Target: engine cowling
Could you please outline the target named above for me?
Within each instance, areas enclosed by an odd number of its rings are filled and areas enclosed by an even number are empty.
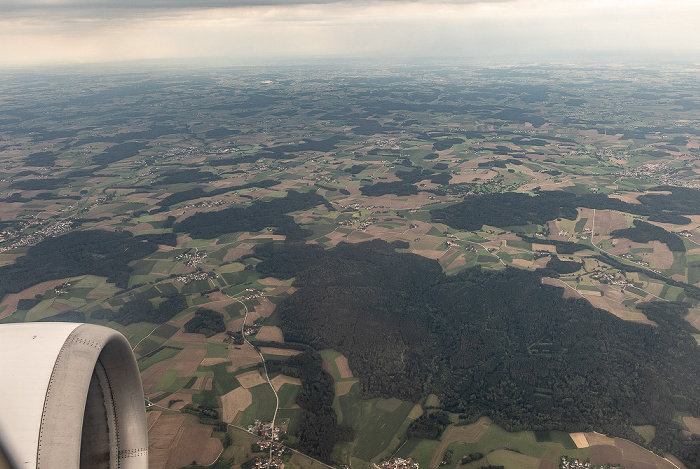
[[[0,325],[0,453],[4,452],[5,464],[13,468],[117,468],[139,469],[148,467],[148,441],[143,392],[138,368],[129,343],[119,332],[103,326],[69,323],[23,323]]]

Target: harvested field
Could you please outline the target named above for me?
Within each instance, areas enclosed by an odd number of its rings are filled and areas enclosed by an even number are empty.
[[[198,366],[200,365],[206,354],[206,349],[199,349],[193,348],[183,350],[173,357],[157,363],[149,367],[141,373],[143,387],[146,394],[151,393],[165,373],[170,370],[178,371],[178,376],[183,377],[194,376]]]
[[[328,360],[324,358],[322,361],[322,369],[326,372],[332,377],[334,376],[334,372],[333,368],[331,364]]]
[[[130,233],[138,234],[141,232],[153,230],[153,226],[149,223],[143,222],[136,224],[135,226],[126,228],[126,230],[132,232]]]
[[[590,446],[601,445],[606,445],[611,446],[615,444],[615,440],[606,436],[606,435],[595,432],[588,432],[584,434]]]
[[[201,363],[201,366],[210,366],[230,361],[231,360],[227,357],[212,357],[208,358],[204,358]]]
[[[195,343],[206,344],[206,338],[204,334],[192,333],[186,333],[180,330],[172,336],[170,340],[174,342],[179,342],[195,344]]]
[[[301,381],[297,378],[290,377],[285,375],[279,375],[271,380],[271,382],[275,390],[277,391],[281,388],[283,384],[291,384],[297,386],[301,386]]]
[[[257,340],[265,341],[284,342],[284,337],[282,331],[279,327],[273,326],[262,326],[256,336]]]
[[[689,314],[685,317],[686,321],[687,321],[697,329],[700,330],[700,309],[696,308],[692,309],[691,308]]]
[[[486,458],[490,465],[503,466],[508,468],[529,469],[539,469],[541,461],[541,459],[507,450],[499,449],[488,454]]]
[[[185,405],[193,403],[192,398],[192,394],[187,392],[179,392],[168,395],[160,401],[155,401],[154,403],[168,408],[174,410],[178,410],[182,409]],[[170,406],[168,405],[171,400],[180,400],[181,402],[174,403]]]
[[[198,423],[189,424],[185,423],[180,429],[170,449],[165,469],[177,469],[191,464],[194,462],[206,466],[213,464],[222,452],[223,448],[220,439],[211,437],[212,431],[212,427],[205,426]],[[152,469],[155,466],[148,466]]]
[[[194,384],[192,385],[190,389],[194,390],[198,390],[202,389],[202,388],[204,381],[205,378],[202,376],[198,376]],[[203,361],[202,366],[204,362],[205,361]]]
[[[652,241],[648,243],[638,243],[622,238],[614,239],[615,246],[607,251],[611,254],[618,255],[630,252],[632,249],[647,248],[651,248],[654,252],[642,252],[638,253],[645,261],[649,262],[652,267],[658,269],[670,269],[674,261],[673,253],[669,249],[667,245],[658,241]]]
[[[247,388],[239,387],[224,395],[220,396],[221,402],[222,402],[223,412],[222,418],[224,422],[232,422],[237,415],[252,404],[252,394]]]
[[[556,254],[556,246],[552,245],[544,244],[533,243],[532,246],[532,251],[547,251]]]
[[[595,464],[621,464],[622,458],[622,453],[620,449],[610,445],[590,445],[591,455],[591,461]]]
[[[621,451],[622,457],[621,463],[625,468],[632,469],[675,469],[674,465],[668,461],[649,451],[627,440],[615,438],[615,445]],[[593,450],[591,454],[593,458]]]
[[[270,347],[260,347],[261,353],[269,355],[286,356],[293,356],[297,355],[301,353],[301,351],[292,349],[286,349]]]
[[[436,250],[422,249],[414,249],[410,252],[430,259],[436,260],[440,259],[444,254],[445,256],[445,251]]]
[[[253,347],[249,345],[243,345],[239,346],[233,346],[229,347],[228,360],[232,362],[232,364],[227,371],[232,372],[240,368],[259,363],[260,361],[260,357]]]
[[[621,292],[610,285],[601,284],[596,286],[604,292],[604,296],[601,296],[584,292],[584,298],[590,302],[595,307],[603,309],[620,318],[626,320],[653,325],[657,325],[651,321],[640,311],[631,309],[622,304],[623,301],[629,298],[626,294]]]
[[[464,256],[459,256],[447,266],[446,265],[446,270],[451,270],[459,268],[465,266],[467,262]],[[526,261],[521,259],[514,259],[513,264],[519,265],[519,260],[522,261],[527,265],[520,265],[522,267],[526,267],[530,265],[530,261]]]
[[[585,448],[589,447],[589,444],[585,433],[570,433],[570,436],[576,445],[577,448]]]
[[[226,324],[228,330],[237,331],[241,331],[244,323],[245,318],[241,317],[240,317],[236,319],[228,322]]]
[[[598,243],[604,235],[606,235],[615,230],[628,228],[627,217],[625,214],[619,212],[608,210],[592,210],[589,219],[591,222],[591,226],[594,226],[594,232],[592,238],[593,243]],[[588,227],[588,222],[585,226]]]
[[[150,431],[152,427],[153,427],[162,413],[162,411],[148,411],[146,412],[147,422],[147,427],[148,431]]]
[[[471,425],[463,426],[449,426],[443,435],[439,445],[433,454],[430,464],[430,468],[434,469],[440,466],[443,456],[449,445],[454,442],[461,444],[476,443],[480,440],[487,431],[491,422],[487,417],[481,417],[477,422]]]
[[[235,301],[231,299],[223,300],[209,302],[202,305],[201,306],[218,312],[223,314],[225,318],[228,313],[225,308],[229,305]]]
[[[223,262],[229,262],[240,259],[242,256],[252,254],[254,245],[253,243],[240,243],[237,247],[229,249],[223,258]]]
[[[351,387],[359,381],[356,380],[350,380],[346,381],[335,382],[335,393],[336,397],[342,396],[350,392]]]
[[[258,282],[263,285],[270,286],[279,286],[284,284],[284,281],[277,279],[273,277],[266,277],[268,278],[264,278],[258,279]]]
[[[15,294],[7,294],[0,303],[0,319],[7,317],[14,313],[17,309],[17,306],[20,299],[33,299],[38,294],[43,294],[47,290],[71,280],[71,278],[64,278],[60,279],[42,282]]]
[[[577,290],[560,279],[551,278],[547,277],[542,277],[542,283],[545,284],[563,288],[563,298],[583,298],[583,295]]]
[[[689,431],[697,435],[700,435],[700,418],[688,417],[684,417],[683,419],[683,423],[688,427]]]
[[[348,360],[345,356],[341,355],[334,359],[339,372],[341,378],[349,378],[354,377],[349,367]]]
[[[423,415],[423,409],[421,405],[416,404],[411,411],[408,416],[408,418],[412,419],[416,419]]]
[[[149,446],[149,468],[153,469],[166,467],[172,444],[176,437],[181,426],[184,422],[187,416],[183,414],[163,415],[158,411],[158,415],[152,418],[150,414],[156,414],[156,412],[149,412],[149,430],[148,434]]]
[[[626,192],[628,193],[616,194],[609,194],[608,197],[617,199],[627,203],[634,204],[641,204],[637,198],[639,195],[643,194],[639,192]]]
[[[237,375],[236,378],[244,388],[248,389],[256,386],[262,384],[266,383],[266,381],[260,374],[257,370]]]
[[[268,292],[267,295],[270,296],[277,296],[282,294],[286,292],[290,294],[294,292],[294,287],[289,286],[285,285],[281,285]]]

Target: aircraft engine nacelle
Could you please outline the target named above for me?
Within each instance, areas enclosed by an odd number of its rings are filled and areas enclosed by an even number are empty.
[[[148,442],[143,393],[139,371],[129,343],[120,333],[110,328],[87,324],[38,322],[0,325],[0,467],[21,468],[148,468]]]

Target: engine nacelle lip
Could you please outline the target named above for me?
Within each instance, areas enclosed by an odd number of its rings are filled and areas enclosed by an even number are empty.
[[[0,375],[7,384],[0,389],[0,438],[11,464],[17,467],[45,467],[78,468],[80,464],[81,440],[88,393],[93,379],[93,393],[100,394],[101,399],[91,401],[105,408],[105,420],[108,424],[109,467],[132,468],[148,468],[148,442],[143,393],[138,367],[128,342],[120,333],[110,328],[87,324],[57,323],[24,323],[0,325]]]

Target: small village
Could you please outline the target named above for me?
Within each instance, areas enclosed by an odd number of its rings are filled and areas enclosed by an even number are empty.
[[[622,274],[611,274],[595,270],[590,276],[590,279],[597,280],[601,283],[605,284],[609,284],[621,286],[625,286],[630,285],[630,282],[623,277]]]
[[[202,263],[207,256],[207,252],[196,250],[194,253],[183,253],[178,255],[174,257],[175,261],[184,259],[187,266],[195,267],[199,264]]]
[[[395,457],[381,462],[380,467],[383,469],[419,469],[419,463],[411,458],[405,458]]]
[[[245,290],[246,294],[241,298],[245,301],[264,296],[264,292],[251,288],[248,288]]]
[[[570,459],[566,456],[562,456],[560,462],[559,469],[626,469],[622,466],[616,465],[601,465],[593,464],[588,461],[581,461],[578,459]]]
[[[259,420],[255,420],[253,424],[247,427],[248,431],[259,436],[264,439],[258,442],[259,444],[266,439],[268,440],[277,441],[279,440],[280,431],[278,427],[272,428],[272,422],[263,422]]]
[[[255,420],[253,424],[247,427],[248,431],[259,436],[259,441],[252,446],[252,450],[256,452],[265,452],[270,451],[271,457],[258,457],[254,459],[252,467],[258,469],[284,469],[285,465],[281,459],[284,454],[290,451],[287,447],[279,443],[280,431],[278,427],[273,427],[271,422],[263,422],[259,420]]]
[[[0,247],[0,252],[3,252],[20,247],[32,246],[37,244],[49,237],[59,236],[70,231],[73,223],[72,220],[66,220],[64,221],[60,221],[28,235],[20,236],[17,240],[6,246]],[[16,236],[11,233],[6,231],[0,237],[0,242],[11,239],[16,239]]]
[[[214,272],[206,272],[200,271],[176,277],[176,281],[177,280],[185,284],[194,281],[199,280],[214,279],[219,276]]]

